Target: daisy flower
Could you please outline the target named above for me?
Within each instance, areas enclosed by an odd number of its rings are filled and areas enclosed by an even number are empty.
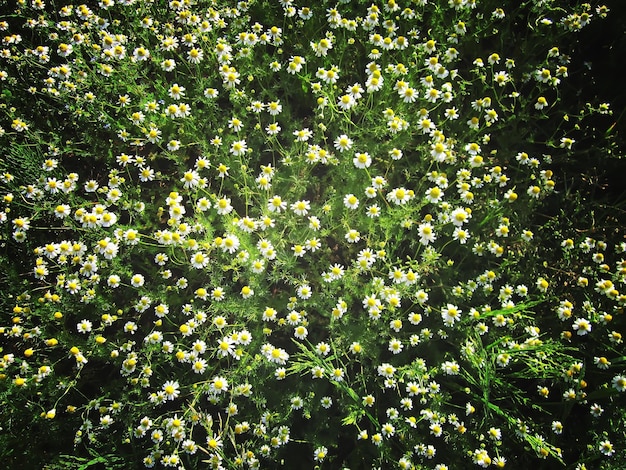
[[[293,132],[293,134],[296,138],[297,141],[304,142],[308,141],[312,136],[314,134],[307,128],[303,128],[305,129],[298,130]]]
[[[441,315],[444,322],[447,326],[453,326],[455,322],[460,319],[461,311],[459,308],[452,304],[447,304],[447,306],[441,309]]]
[[[362,169],[367,168],[371,165],[372,161],[371,156],[366,152],[359,152],[361,153],[356,153],[354,158],[353,159],[353,163],[357,168]]]
[[[401,187],[400,188],[396,188],[389,192],[386,197],[388,201],[392,202],[399,205],[403,205],[407,203],[411,198],[412,192],[407,190]]]
[[[612,383],[613,388],[619,392],[625,392],[626,390],[626,376],[622,375],[618,375],[614,377],[613,376]]]
[[[180,395],[179,384],[177,381],[167,381],[162,385],[162,390],[165,394],[167,400],[174,400]]]
[[[443,191],[438,186],[434,186],[426,191],[426,199],[431,203],[435,204],[440,203],[444,195]]]
[[[82,321],[77,324],[77,332],[85,334],[91,332],[92,328],[92,324],[93,323],[88,320],[84,319]]]
[[[229,384],[226,378],[219,376],[217,376],[212,379],[210,389],[213,394],[219,394],[228,391]]]
[[[231,145],[230,152],[232,154],[235,156],[240,156],[244,155],[247,151],[247,144],[245,140],[238,140],[240,141],[236,141]]]
[[[359,201],[357,197],[352,194],[346,194],[348,195],[344,196],[343,202],[345,206],[349,209],[356,209],[359,205]]]
[[[420,237],[420,241],[423,245],[427,245],[435,241],[436,237],[435,233],[434,228],[430,222],[426,222],[418,225],[418,232]]]
[[[343,152],[352,148],[353,142],[347,135],[343,134],[339,136],[334,140],[334,146],[338,151]]]
[[[274,212],[279,213],[285,210],[287,206],[287,202],[283,201],[281,197],[277,195],[275,195],[269,201],[268,200],[267,207],[270,212]]]
[[[577,335],[582,336],[587,335],[592,330],[592,326],[591,322],[587,319],[583,318],[579,318],[574,321],[574,323],[572,327],[577,333]]]
[[[310,202],[307,200],[301,200],[293,203],[290,207],[292,211],[298,215],[303,216],[307,215],[307,214],[310,209]]]

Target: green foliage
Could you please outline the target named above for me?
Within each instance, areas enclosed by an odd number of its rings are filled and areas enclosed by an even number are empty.
[[[614,468],[625,456],[626,359],[622,351],[626,276],[623,197],[613,193],[600,201],[601,177],[596,162],[622,153],[610,104],[578,94],[577,37],[610,15],[608,7],[577,2],[472,0],[295,4],[291,1],[212,2],[107,0],[87,5],[0,1],[9,15],[0,24],[4,36],[0,60],[0,196],[0,403],[0,455],[14,467],[47,468],[415,468],[521,467]]]

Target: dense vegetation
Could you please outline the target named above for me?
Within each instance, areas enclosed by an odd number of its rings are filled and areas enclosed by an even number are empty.
[[[399,468],[403,469],[524,468],[620,469],[626,456],[625,255],[623,172],[624,93],[618,86],[619,50],[624,50],[622,6],[559,0],[412,0],[315,2],[273,1],[104,0],[82,3],[2,0],[0,73],[0,457],[10,468]]]

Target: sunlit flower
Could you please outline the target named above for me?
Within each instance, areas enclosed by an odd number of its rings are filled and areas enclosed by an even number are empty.
[[[359,205],[359,201],[357,197],[352,194],[348,194],[344,196],[343,202],[345,206],[349,209],[356,209]]]
[[[427,245],[435,241],[436,237],[436,232],[435,234],[434,227],[428,221],[419,225],[418,229],[418,233],[420,237],[420,241],[423,245]]]
[[[293,74],[300,72],[303,66],[306,62],[304,58],[300,56],[292,56],[287,69],[288,73]]]
[[[626,376],[622,375],[618,375],[613,377],[612,382],[612,387],[619,392],[625,392],[626,390]]]
[[[322,462],[326,457],[328,452],[327,448],[323,446],[316,448],[313,453],[314,459],[314,460],[318,462]]]
[[[210,389],[212,393],[217,394],[225,393],[229,388],[229,384],[226,378],[219,376],[215,376],[211,381]]]
[[[298,215],[303,216],[307,215],[307,214],[310,209],[310,202],[307,200],[301,200],[293,203],[292,203],[290,207],[292,211]]]
[[[456,306],[451,304],[447,304],[447,306],[441,309],[441,315],[444,322],[447,326],[453,326],[455,322],[460,319],[461,311]]]
[[[360,168],[360,169],[367,168],[371,165],[372,161],[371,157],[370,156],[367,152],[359,152],[361,153],[356,153],[353,159],[353,164],[354,162],[355,167]]]
[[[82,321],[77,324],[77,329],[79,333],[87,333],[91,332],[92,328],[92,324],[93,323],[88,320],[84,319]]]
[[[412,196],[412,192],[401,187],[399,188],[395,188],[387,194],[386,198],[391,202],[400,205],[404,205],[410,200]]]
[[[590,321],[584,318],[579,318],[574,321],[574,323],[572,327],[577,333],[577,335],[582,336],[586,335],[591,332],[592,326]]]
[[[221,339],[218,343],[217,353],[220,357],[224,357],[230,355],[234,355],[235,349],[235,342],[230,336],[226,336]]]
[[[231,145],[230,152],[231,153],[235,156],[240,156],[244,155],[247,151],[247,144],[245,140],[239,140],[241,141],[236,141]]]
[[[230,198],[224,197],[223,197],[216,202],[215,206],[217,210],[218,214],[223,215],[230,213],[233,209]]]
[[[162,390],[165,394],[167,400],[173,400],[177,398],[180,394],[180,387],[178,381],[167,381],[162,385]]]
[[[267,207],[270,212],[274,212],[279,213],[285,210],[287,206],[287,202],[283,201],[281,197],[277,195],[275,195],[269,201],[268,200]]]
[[[309,285],[308,284],[304,284],[300,286],[299,286],[297,290],[297,293],[298,297],[305,300],[311,297],[312,293],[312,291]]]
[[[351,149],[353,142],[347,135],[343,134],[342,134],[335,139],[334,143],[334,147],[341,152]]]

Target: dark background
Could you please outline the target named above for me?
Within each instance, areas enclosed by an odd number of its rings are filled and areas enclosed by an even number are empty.
[[[592,121],[598,135],[603,135],[614,140],[613,152],[603,159],[598,169],[600,192],[597,197],[604,195],[617,205],[623,205],[626,192],[626,73],[626,0],[606,0],[605,4],[610,10],[607,18],[603,20],[597,18],[580,32],[577,45],[578,53],[573,54],[571,68],[575,70],[584,69],[583,73],[577,76],[572,84],[581,101],[597,103],[604,102],[611,103],[612,115],[595,117]],[[597,158],[592,151],[589,158]]]

